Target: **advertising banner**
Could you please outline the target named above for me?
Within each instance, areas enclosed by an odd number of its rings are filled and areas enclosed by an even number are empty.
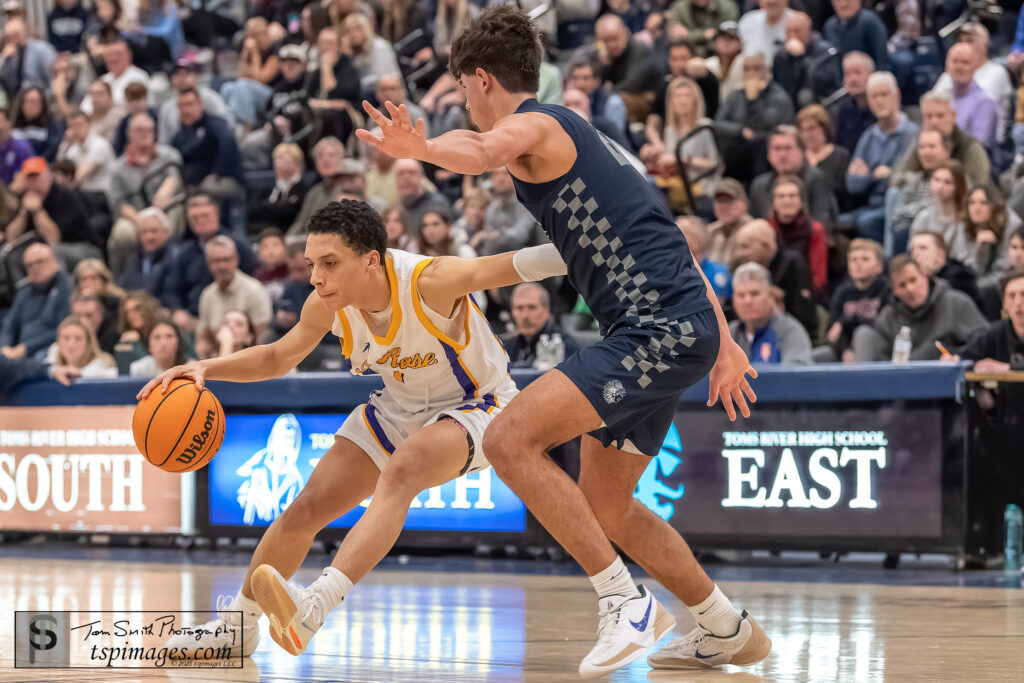
[[[135,446],[130,426],[134,406],[105,406],[101,407],[6,407],[0,410],[0,529],[11,530],[122,533],[190,533],[191,528],[193,476],[167,473],[147,463]]]
[[[284,414],[263,415],[227,415],[224,444],[208,466],[210,525],[268,526],[293,501],[310,477],[317,463],[334,443],[334,435],[347,416],[343,414]],[[489,467],[423,492],[413,501],[404,528],[412,530],[502,532],[523,532],[526,528],[526,510],[524,505]],[[361,516],[370,501],[365,501],[329,526],[333,528],[350,528]]]

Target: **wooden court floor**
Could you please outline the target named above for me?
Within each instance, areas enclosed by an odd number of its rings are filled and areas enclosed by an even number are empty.
[[[526,681],[541,683],[576,680],[576,664],[591,646],[596,625],[595,602],[588,583],[582,577],[380,570],[370,575],[330,617],[305,654],[296,658],[279,649],[266,635],[266,619],[259,649],[241,670],[30,670],[13,668],[13,611],[18,610],[212,610],[219,594],[234,594],[242,571],[239,567],[4,557],[0,550],[0,681],[289,681],[431,682]],[[771,657],[755,667],[692,673],[651,671],[642,660],[605,679],[613,681],[828,682],[909,681],[1024,681],[1024,591],[1020,588],[986,588],[743,581],[720,582],[727,594],[757,617],[775,644]],[[678,634],[693,626],[687,610],[658,585],[651,587],[679,618]],[[316,577],[315,570],[302,569],[296,579],[306,584]]]

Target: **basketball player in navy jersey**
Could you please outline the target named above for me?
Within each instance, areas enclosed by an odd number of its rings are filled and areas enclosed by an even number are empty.
[[[536,101],[543,46],[537,28],[522,11],[508,4],[489,8],[453,41],[449,68],[467,95],[467,108],[480,133],[460,129],[426,140],[423,121],[411,122],[407,109],[386,102],[387,117],[364,102],[365,111],[381,128],[373,132],[357,131],[360,138],[393,157],[418,159],[458,173],[476,175],[504,164],[513,176],[518,199],[537,218],[562,259],[551,258],[555,250],[538,250],[517,264],[537,280],[564,270],[603,328],[604,340],[574,355],[523,390],[488,427],[483,443],[495,470],[590,576],[599,598],[598,642],[578,667],[582,677],[594,677],[613,671],[644,655],[676,621],[643,587],[635,584],[608,539],[612,540],[690,608],[698,624],[692,632],[647,657],[655,668],[706,668],[723,664],[748,665],[765,658],[772,643],[745,611],[738,611],[701,568],[683,539],[672,527],[632,497],[636,483],[661,446],[671,424],[681,391],[710,374],[709,406],[721,399],[729,418],[750,413],[746,402],[757,400],[745,376],[757,377],[741,349],[731,340],[722,310],[659,194],[630,163],[623,151],[570,110]],[[579,487],[546,456],[547,449],[583,434]]]

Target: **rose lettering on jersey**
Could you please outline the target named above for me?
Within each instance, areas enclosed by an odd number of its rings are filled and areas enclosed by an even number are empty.
[[[412,356],[401,357],[401,347],[394,347],[388,351],[376,361],[377,364],[382,365],[390,364],[390,367],[403,370],[408,369],[418,369],[437,364],[437,360],[434,353],[428,353],[423,357],[418,353]]]

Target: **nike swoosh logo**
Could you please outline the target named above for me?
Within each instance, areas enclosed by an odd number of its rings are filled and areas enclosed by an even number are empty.
[[[704,614],[714,607],[718,603],[716,602],[715,602],[705,610],[698,613],[699,615],[703,615]]]
[[[643,617],[639,622],[635,622],[630,619],[630,624],[635,628],[642,633],[646,630],[650,614],[653,601],[652,599],[649,599],[647,609]]]
[[[721,652],[710,655],[702,655],[699,651],[695,651],[695,657],[698,659],[709,659],[717,656],[721,654]]]

